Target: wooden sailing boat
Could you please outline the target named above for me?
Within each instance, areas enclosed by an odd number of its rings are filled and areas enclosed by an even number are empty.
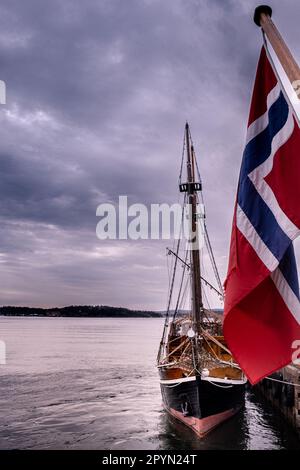
[[[184,194],[183,208],[189,206],[189,239],[182,256],[180,251],[182,242],[179,237],[175,250],[168,249],[168,254],[174,256],[174,267],[171,278],[167,314],[157,359],[163,403],[167,412],[190,428],[201,438],[222,422],[236,413],[242,407],[246,379],[240,368],[235,362],[226,345],[222,332],[222,316],[203,306],[204,288],[208,287],[223,297],[223,292],[206,227],[202,201],[202,186],[188,124],[186,124],[185,131],[183,161],[186,156],[186,168],[187,182],[179,184],[180,192]],[[218,285],[218,289],[203,278],[200,271],[200,251],[197,242],[201,229]],[[185,279],[190,285],[190,294],[191,308],[189,313],[181,315],[180,307],[185,291]],[[174,311],[170,312],[175,289],[178,269],[181,265],[182,270],[178,287],[178,294]]]
[[[168,413],[193,430],[201,438],[240,409],[243,403],[243,395],[246,379],[242,371],[230,353],[222,335],[222,323],[211,310],[204,308],[203,299],[205,285],[216,291],[218,290],[203,278],[200,268],[200,250],[189,244],[185,254],[181,256],[179,239],[176,249],[167,251],[175,258],[173,273],[170,282],[170,289],[167,313],[158,355],[157,366],[159,371],[162,396],[164,405]],[[268,47],[269,42],[297,96],[300,100],[300,69],[272,20],[272,9],[265,4],[255,8],[254,21],[262,29],[265,48],[280,83],[281,78],[277,71]],[[197,166],[188,124],[186,125],[185,135],[187,182],[180,185],[180,190],[185,196],[184,203],[189,205],[191,209],[190,224],[190,241],[201,227],[217,279],[220,295],[222,290],[206,228],[203,210],[199,212],[199,199],[203,195],[199,173],[196,181]],[[186,272],[190,282],[191,310],[187,315],[180,315],[181,299],[185,290],[183,280]],[[179,264],[181,264],[183,272],[181,277],[175,309],[171,316],[171,303]],[[282,85],[282,90],[292,109],[293,102]],[[299,117],[295,110],[294,117],[300,127]]]

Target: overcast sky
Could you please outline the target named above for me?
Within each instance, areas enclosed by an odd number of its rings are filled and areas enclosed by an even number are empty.
[[[71,304],[105,304],[135,308],[165,309],[167,296],[166,241],[101,241],[96,238],[96,207],[103,202],[116,202],[119,195],[128,195],[130,203],[146,203],[177,202],[177,186],[185,121],[189,120],[203,182],[208,227],[222,279],[226,273],[233,206],[245,135],[248,110],[255,70],[261,45],[261,35],[252,18],[257,1],[247,0],[12,0],[0,0],[0,77],[7,85],[7,105],[0,105],[0,303],[4,305],[61,306]],[[300,60],[299,22],[300,2],[272,0],[274,19],[296,58]]]

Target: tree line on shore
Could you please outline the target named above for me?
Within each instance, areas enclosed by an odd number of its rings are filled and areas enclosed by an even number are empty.
[[[72,305],[72,306],[49,308],[28,307],[16,306],[4,306],[0,307],[0,315],[5,316],[28,316],[51,317],[111,317],[109,318],[118,317],[142,317],[146,318],[155,317],[159,318],[163,316],[164,312],[159,312],[139,310],[133,310],[121,307],[115,307],[98,305],[94,306],[86,305],[80,306]]]

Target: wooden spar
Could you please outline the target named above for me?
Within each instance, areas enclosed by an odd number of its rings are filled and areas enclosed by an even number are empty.
[[[262,5],[255,8],[254,18],[254,22],[261,27],[269,41],[280,62],[298,97],[300,100],[300,69],[298,65],[275,25],[274,24],[271,18],[272,14],[272,8],[266,5]]]
[[[196,332],[200,333],[201,329],[202,313],[203,307],[202,300],[200,266],[200,256],[199,249],[192,246],[195,242],[191,240],[192,248],[190,253],[191,257],[192,286],[193,308],[193,316]],[[186,129],[185,127],[186,137],[187,159],[187,178],[189,183],[194,183],[194,165],[192,160],[193,156],[191,151],[190,142],[190,135],[188,123],[186,123]],[[191,227],[192,237],[197,233],[197,206],[196,191],[191,187],[188,196],[188,201],[191,211],[192,222],[190,226]],[[199,243],[197,239],[195,243]]]

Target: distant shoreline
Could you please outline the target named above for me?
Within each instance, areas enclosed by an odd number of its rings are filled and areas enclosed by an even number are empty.
[[[165,317],[166,313],[165,311],[132,310],[127,308],[106,306],[100,305],[98,306],[82,305],[80,306],[72,306],[48,308],[13,306],[4,306],[0,307],[0,316],[21,317],[27,317],[64,318],[161,318]],[[222,309],[213,309],[216,315],[222,315]],[[187,313],[187,311],[180,311],[179,315]]]
[[[164,317],[165,313],[161,312],[138,310],[133,310],[121,307],[99,306],[73,306],[50,308],[27,307],[7,306],[2,306],[0,309],[0,316],[47,317],[82,318],[160,318]]]

